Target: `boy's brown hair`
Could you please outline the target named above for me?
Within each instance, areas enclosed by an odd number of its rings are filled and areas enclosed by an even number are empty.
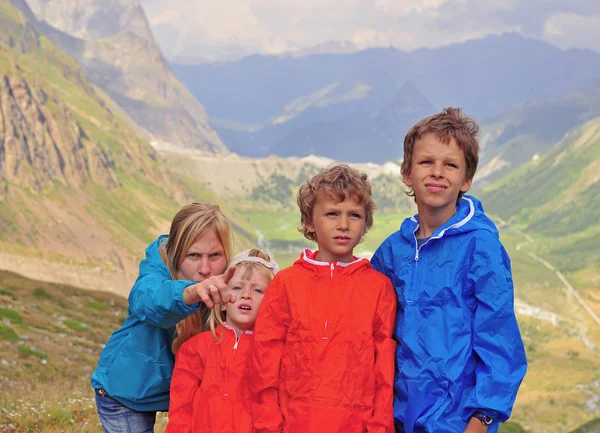
[[[344,164],[332,164],[310,179],[300,187],[297,197],[297,201],[301,215],[301,227],[299,231],[309,240],[316,241],[316,234],[307,230],[307,224],[312,225],[313,218],[312,213],[318,199],[321,195],[327,195],[339,203],[347,198],[353,198],[365,208],[365,233],[370,229],[373,223],[373,214],[376,206],[372,198],[372,189],[367,175]]]
[[[479,160],[479,145],[476,137],[479,131],[479,127],[476,121],[471,117],[464,114],[461,108],[447,107],[441,112],[431,116],[427,117],[416,124],[409,130],[405,137],[404,144],[404,157],[401,168],[402,174],[410,174],[412,161],[412,156],[416,141],[426,134],[434,134],[442,143],[449,144],[453,137],[458,146],[464,153],[466,164],[466,180],[472,180],[476,172]],[[414,198],[414,192],[411,187],[407,194]],[[458,202],[462,198],[463,192],[458,195]]]

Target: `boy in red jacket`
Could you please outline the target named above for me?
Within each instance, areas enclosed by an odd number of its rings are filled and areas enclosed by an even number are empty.
[[[372,225],[374,205],[367,176],[345,165],[335,165],[316,175],[300,188],[298,195],[303,235],[318,244],[318,251],[305,250],[292,266],[282,271],[273,279],[265,296],[255,327],[254,342],[249,355],[249,382],[252,395],[252,410],[254,433],[334,433],[393,432],[393,388],[395,343],[392,338],[397,300],[390,279],[372,269],[368,259],[353,257],[353,249]]]

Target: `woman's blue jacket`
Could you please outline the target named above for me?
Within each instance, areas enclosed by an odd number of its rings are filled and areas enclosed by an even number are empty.
[[[173,280],[160,255],[159,247],[169,236],[163,235],[146,248],[146,258],[140,262],[139,275],[129,295],[128,315],[122,326],[111,335],[100,356],[97,367],[91,378],[91,384],[96,389],[103,388],[110,396],[131,409],[138,411],[167,411],[169,406],[169,387],[174,364],[174,356],[171,349],[176,324],[181,320],[200,308],[200,303],[189,306],[182,300],[185,287],[196,283],[185,280]]]

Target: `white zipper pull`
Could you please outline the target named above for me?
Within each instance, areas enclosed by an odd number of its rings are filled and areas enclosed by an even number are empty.
[[[415,261],[418,261],[419,259],[419,249],[417,248],[415,256]]]
[[[241,335],[246,331],[244,331],[238,336],[236,331],[234,330],[233,330],[236,337],[236,339],[235,343],[233,347],[233,350],[236,351],[238,347],[239,341],[241,337]]]

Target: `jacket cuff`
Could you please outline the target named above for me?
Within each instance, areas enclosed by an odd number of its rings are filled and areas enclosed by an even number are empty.
[[[202,304],[203,303],[199,302],[190,305],[186,304],[183,297],[185,289],[190,286],[196,284],[195,282],[191,281],[184,280],[180,280],[176,290],[175,297],[178,306],[182,312],[188,314],[196,311],[201,308]]]

